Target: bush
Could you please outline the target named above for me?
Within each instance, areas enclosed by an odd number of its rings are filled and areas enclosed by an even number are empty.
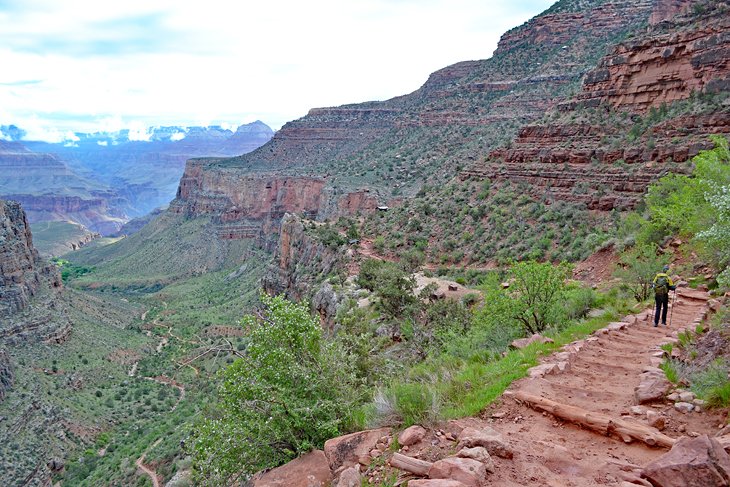
[[[440,409],[440,403],[437,392],[426,384],[418,382],[414,383],[404,383],[396,382],[384,391],[379,391],[376,396],[376,424],[383,425],[400,425],[407,427],[416,424],[425,425],[433,422],[439,417]]]
[[[355,379],[351,364],[337,347],[323,339],[321,325],[310,316],[306,306],[292,303],[281,297],[261,296],[266,310],[261,317],[246,316],[242,324],[249,332],[250,341],[244,356],[225,370],[218,410],[198,425],[193,448],[194,470],[198,481],[220,486],[237,473],[251,474],[261,469],[280,465],[316,447],[321,448],[325,440],[340,435],[352,426],[352,412],[362,399],[360,387]]]
[[[664,265],[668,263],[668,257],[664,255],[658,255],[656,245],[652,244],[640,244],[621,254],[618,267],[615,272],[616,277],[620,277],[638,302],[642,302],[649,297],[654,276],[661,270]]]

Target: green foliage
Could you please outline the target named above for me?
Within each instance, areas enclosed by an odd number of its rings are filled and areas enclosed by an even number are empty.
[[[92,266],[81,265],[75,264],[67,260],[59,258],[55,258],[50,260],[59,267],[61,271],[61,276],[64,283],[68,282],[79,277],[93,272],[95,268]]]
[[[554,265],[550,263],[540,263],[532,261],[514,263],[510,272],[513,283],[511,289],[512,314],[524,327],[528,333],[539,333],[545,330],[548,326],[558,324],[560,319],[564,317],[561,307],[566,287],[565,282],[570,272],[570,266],[566,264]]]
[[[352,367],[339,348],[323,339],[321,326],[309,313],[305,306],[292,303],[281,297],[261,296],[266,310],[262,317],[246,316],[241,324],[249,331],[249,343],[244,355],[225,370],[220,396],[219,410],[199,424],[194,445],[194,464],[198,480],[217,484],[239,472],[250,474],[263,468],[276,466],[316,447],[321,447],[325,440],[347,431],[352,425],[351,413],[361,398]]]
[[[397,424],[406,427],[416,424],[426,425],[438,419],[440,411],[440,402],[437,392],[428,383],[416,382],[410,383],[396,381],[384,391],[379,391],[376,397],[376,403],[379,415],[378,419],[381,424]]]
[[[638,302],[643,302],[649,297],[651,290],[651,285],[656,274],[661,270],[663,266],[669,262],[668,256],[658,254],[656,244],[637,244],[632,248],[622,253],[619,260],[619,265],[615,271],[615,275],[622,280],[624,284],[631,292]]]
[[[336,248],[346,244],[347,242],[347,237],[340,234],[336,227],[330,224],[325,224],[315,226],[315,233],[318,239],[327,246],[332,248]],[[357,229],[353,227],[353,228],[356,233]],[[356,236],[351,238],[357,238]]]
[[[416,286],[415,279],[396,263],[374,259],[367,259],[362,263],[358,279],[358,283],[361,287],[373,291],[378,298],[378,307],[386,314],[391,317],[400,318],[407,314],[412,314],[417,303],[417,299],[412,292]]]
[[[664,361],[660,364],[660,368],[664,371],[667,378],[670,382],[674,384],[678,384],[680,379],[680,375],[675,361],[669,359]]]
[[[672,174],[666,176],[650,187],[646,197],[647,214],[648,220],[641,222],[634,218],[630,224],[635,227],[636,239],[642,243],[659,243],[667,237],[678,235],[692,238],[696,245],[702,244],[704,252],[711,262],[725,270],[730,262],[730,152],[727,139],[721,136],[710,137],[716,146],[712,149],[700,152],[692,161],[694,170],[691,176]],[[724,286],[730,286],[730,271],[724,270],[717,280]]]
[[[730,381],[728,378],[728,374],[730,367],[726,361],[722,359],[717,359],[700,371],[690,375],[691,390],[699,397],[707,401],[708,405],[715,407],[728,407],[730,404]]]

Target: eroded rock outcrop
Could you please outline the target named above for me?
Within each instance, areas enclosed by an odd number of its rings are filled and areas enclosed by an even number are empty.
[[[34,247],[31,233],[25,213],[19,203],[0,200],[0,319],[0,338],[11,344],[28,340],[61,343],[68,337],[71,327],[67,319],[54,312],[55,302],[55,292],[63,286],[58,268],[43,261]],[[32,298],[45,293],[44,302],[35,309],[31,307]]]
[[[41,283],[41,261],[37,251],[33,247],[32,237],[27,218],[19,203],[0,200],[0,316],[6,316],[23,309],[27,307],[31,298],[37,291]]]
[[[305,222],[295,215],[287,214],[282,221],[274,264],[261,283],[268,294],[285,294],[292,299],[301,299],[313,290],[314,285],[330,274],[344,267],[348,258],[338,247],[329,246],[311,235],[305,228]],[[324,321],[333,317],[331,312],[337,308],[338,297],[331,286],[322,291],[315,301],[317,310]]]
[[[474,164],[462,173],[462,179],[474,178],[527,183],[534,197],[583,203],[589,208],[603,211],[632,208],[640,201],[647,186],[667,172],[684,172],[688,169],[682,164],[704,150],[712,147],[709,134],[730,134],[730,111],[726,104],[715,109],[693,110],[679,114],[669,114],[667,105],[705,94],[726,93],[730,86],[730,17],[722,6],[713,6],[704,14],[692,13],[665,21],[670,14],[686,10],[687,2],[656,0],[652,16],[664,20],[647,33],[620,44],[585,76],[581,92],[575,97],[558,103],[557,120],[523,126],[511,144],[491,152],[486,160]],[[625,134],[653,108],[656,121],[643,134],[639,132],[628,138]]]
[[[12,388],[14,381],[14,372],[10,358],[6,351],[0,348],[0,401],[3,401],[8,391]]]

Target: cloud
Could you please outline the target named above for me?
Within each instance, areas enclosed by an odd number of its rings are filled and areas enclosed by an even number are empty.
[[[153,128],[147,127],[140,122],[131,122],[129,130],[128,137],[129,141],[141,141],[148,142],[153,134]]]
[[[478,0],[364,0],[359,2],[282,0],[275,4],[208,0],[204,2],[180,2],[172,0],[105,2],[102,9],[96,0],[25,0],[12,6],[0,0],[0,122],[25,126],[21,121],[35,117],[60,130],[90,131],[107,130],[112,120],[119,131],[135,120],[143,126],[228,124],[234,127],[259,119],[276,129],[288,121],[305,115],[310,108],[385,99],[413,91],[423,84],[431,72],[463,60],[489,58],[501,33],[522,23],[551,4],[552,0],[501,2]],[[134,136],[145,140],[150,134],[140,128]]]
[[[186,133],[184,132],[176,132],[170,136],[170,140],[173,141],[178,141],[182,140],[186,137]]]

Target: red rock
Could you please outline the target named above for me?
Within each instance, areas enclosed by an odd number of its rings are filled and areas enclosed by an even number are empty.
[[[336,487],[360,487],[362,482],[362,478],[360,474],[358,466],[354,466],[346,469],[341,473],[336,485]]]
[[[408,487],[468,487],[464,484],[456,480],[440,479],[419,479],[415,480],[408,480]]]
[[[636,387],[634,392],[636,401],[640,404],[661,400],[665,397],[672,385],[666,378],[666,376],[662,370],[653,368],[647,370],[640,375],[640,384]]]
[[[398,443],[402,446],[410,446],[419,442],[425,437],[427,433],[426,429],[419,425],[414,425],[401,432],[398,436]]]
[[[315,450],[280,467],[273,469],[254,481],[254,487],[327,487],[332,481],[332,476],[327,459],[323,451],[319,450]]]
[[[538,334],[533,334],[531,337],[514,340],[511,344],[512,348],[521,349],[525,348],[529,345],[536,342],[543,343],[553,343],[553,340]]]
[[[495,468],[494,463],[486,448],[482,447],[467,448],[465,447],[460,450],[457,454],[457,457],[466,458],[470,458],[484,464],[488,472],[494,472]]]
[[[656,487],[685,487],[689,486],[706,487],[726,487],[730,485],[730,458],[718,441],[705,435],[694,438],[682,437],[669,452],[647,465],[642,472],[642,477],[647,479]]]
[[[490,455],[495,455],[504,458],[513,458],[513,451],[507,444],[499,433],[492,428],[486,427],[480,430],[472,427],[467,427],[460,433],[458,447],[462,448],[466,447],[471,448],[480,446],[486,448]]]
[[[449,457],[442,460],[435,462],[428,473],[429,478],[434,479],[447,479],[456,480],[468,487],[481,487],[485,483],[487,472],[485,465],[475,460],[468,458]]]
[[[330,467],[333,472],[344,466],[349,467],[358,463],[360,458],[369,455],[371,450],[374,450],[377,443],[381,437],[390,433],[390,428],[382,428],[380,429],[363,431],[350,434],[331,439],[324,443],[324,451],[329,462]]]

